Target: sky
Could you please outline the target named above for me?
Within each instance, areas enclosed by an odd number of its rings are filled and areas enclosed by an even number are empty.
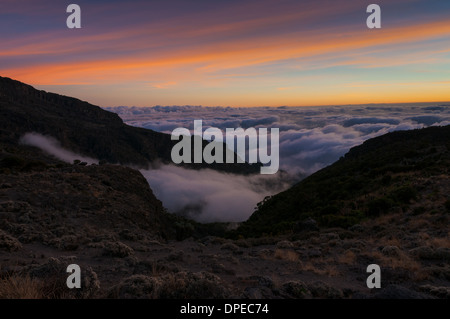
[[[66,8],[71,2],[43,0],[0,0],[0,74],[32,85],[39,89],[76,97],[104,107],[111,106],[197,105],[242,107],[253,106],[306,106],[351,104],[450,101],[450,1],[436,0],[347,0],[343,1],[331,0],[266,0],[114,1],[74,0],[81,8],[81,29],[68,29]],[[366,7],[374,2],[381,6],[382,29],[368,29]]]

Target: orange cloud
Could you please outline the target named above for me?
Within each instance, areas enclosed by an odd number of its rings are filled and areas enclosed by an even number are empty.
[[[343,12],[353,4],[340,8],[333,6],[322,8],[312,7],[300,12],[289,12],[282,15],[267,16],[236,22],[211,24],[211,28],[203,28],[201,23],[184,28],[169,21],[100,34],[68,37],[62,31],[33,38],[15,39],[2,43],[1,58],[33,57],[23,66],[7,65],[2,67],[2,75],[11,77],[36,85],[64,85],[75,84],[98,85],[118,84],[127,82],[140,83],[158,89],[179,89],[192,85],[202,88],[207,88],[241,84],[243,89],[254,84],[250,81],[244,82],[246,76],[272,88],[270,92],[278,90],[276,97],[253,92],[251,97],[233,92],[235,101],[254,101],[249,103],[297,105],[303,101],[308,105],[319,99],[323,103],[335,104],[346,99],[352,101],[369,99],[373,103],[373,91],[339,93],[329,86],[324,88],[330,93],[302,92],[299,100],[300,83],[289,83],[289,79],[283,79],[282,83],[277,83],[278,76],[276,68],[268,69],[264,67],[293,60],[289,67],[294,71],[339,66],[352,66],[360,68],[373,68],[413,64],[420,65],[445,62],[447,49],[424,47],[422,41],[450,37],[450,26],[448,19],[400,27],[389,27],[378,30],[369,30],[363,25],[356,31],[341,27],[322,28],[314,31],[292,31],[288,33],[272,33],[238,37],[242,30],[257,30],[264,27],[278,25],[299,19],[314,20],[320,15],[325,17],[336,11]],[[431,84],[423,84],[422,96],[449,99],[449,93],[431,88]],[[391,100],[410,96],[421,98],[416,94],[403,92],[391,93],[381,86]],[[401,48],[416,43],[420,52],[410,51]],[[380,56],[377,52],[387,52],[399,49],[395,56]],[[55,56],[54,60],[38,60],[40,56]],[[99,48],[105,51],[105,55],[90,54]],[[72,56],[62,63],[57,57]],[[219,96],[205,96],[205,100],[214,98],[221,100]],[[399,88],[399,83],[390,83]],[[222,38],[218,35],[229,35]],[[281,94],[284,101],[279,100]]]
[[[151,87],[158,89],[167,89],[169,87],[173,86],[177,84],[175,81],[170,81],[168,82],[156,84],[151,84]]]
[[[268,38],[255,38],[251,40],[233,40],[217,45],[207,43],[200,47],[188,47],[178,52],[166,52],[154,53],[148,52],[122,56],[106,60],[74,61],[65,63],[49,62],[34,66],[21,68],[20,67],[4,68],[7,74],[37,84],[69,83],[73,81],[79,82],[80,78],[96,80],[121,81],[123,77],[130,79],[137,76],[136,80],[145,80],[146,75],[163,74],[167,68],[172,77],[174,69],[187,67],[192,73],[206,75],[218,71],[273,63],[289,59],[310,58],[325,54],[331,56],[338,53],[352,52],[356,50],[392,44],[393,46],[441,37],[450,35],[450,25],[447,20],[407,27],[403,27],[377,30],[363,30],[355,32],[343,32],[337,35],[332,32],[300,32],[283,37],[275,36]],[[33,52],[47,53],[52,46],[46,47],[39,43],[34,49],[32,44],[15,50],[4,52],[0,55],[12,54],[17,55]],[[101,36],[95,36],[88,41],[101,41]],[[107,35],[106,43],[110,40],[111,35]],[[365,61],[359,61],[354,62],[361,64]],[[351,60],[344,63],[353,63]],[[389,63],[387,59],[383,61]]]

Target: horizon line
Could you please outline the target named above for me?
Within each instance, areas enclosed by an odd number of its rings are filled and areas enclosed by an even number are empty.
[[[144,108],[167,107],[191,107],[214,108],[285,108],[318,107],[337,107],[360,106],[368,106],[375,105],[373,106],[381,105],[401,105],[424,104],[431,104],[446,103],[450,103],[450,101],[421,101],[417,102],[394,102],[372,103],[343,104],[329,104],[307,105],[288,105],[270,106],[266,105],[254,106],[238,106],[204,105],[197,105],[189,104],[183,105],[179,104],[169,105],[138,106],[132,105],[100,106],[103,108],[113,108],[124,107],[133,108],[131,107],[140,108]],[[450,105],[437,105],[446,107],[450,106]]]

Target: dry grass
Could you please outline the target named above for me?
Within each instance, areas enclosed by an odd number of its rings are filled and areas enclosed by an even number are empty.
[[[353,251],[349,250],[346,251],[346,252],[337,259],[340,264],[350,265],[356,263],[356,255]]]
[[[376,218],[362,223],[363,225],[371,227],[372,226],[385,226],[395,224],[401,219],[401,215],[398,213],[391,213],[389,214],[381,215]]]
[[[423,241],[425,241],[431,238],[429,234],[425,232],[420,232],[419,234],[419,238]]]
[[[446,248],[450,248],[450,237],[446,237],[442,238],[431,238],[426,241],[427,245],[432,247],[436,249],[437,248],[442,248],[440,247]],[[450,233],[448,233],[448,236],[450,236]]]
[[[400,248],[404,245],[402,243],[398,238],[394,237],[390,237],[392,238],[382,238],[380,241],[382,245],[387,246],[396,246]]]
[[[306,271],[308,271],[318,275],[331,277],[335,277],[341,275],[336,266],[337,263],[335,259],[330,257],[328,258],[321,257],[314,259],[314,262],[309,261],[304,263],[301,263],[301,270]]]
[[[402,270],[408,273],[409,276],[415,281],[420,281],[428,279],[429,275],[424,269],[420,263],[410,257],[404,252],[400,252],[400,256],[386,256],[377,251],[370,253],[370,256],[376,259],[381,268],[388,267],[393,269]]]
[[[311,272],[318,275],[323,276],[325,275],[329,277],[335,277],[340,275],[340,273],[337,269],[335,265],[326,264],[320,263],[322,264],[314,264],[311,262],[307,262],[305,263],[301,263],[301,270],[304,271]]]
[[[292,262],[298,262],[299,260],[299,254],[292,250],[280,249],[276,249],[274,253],[274,257],[275,259],[284,260]]]
[[[44,286],[42,282],[35,279],[31,279],[29,276],[24,277],[13,275],[2,279],[0,279],[0,299],[40,299],[44,298],[43,291]]]
[[[415,231],[419,231],[425,229],[429,229],[430,227],[430,222],[424,218],[417,218],[410,220],[408,223],[408,229],[413,232]]]
[[[72,299],[76,298],[76,291],[67,288],[65,280],[55,277],[51,277],[44,279],[31,278],[28,274],[24,275],[21,275],[17,273],[6,273],[0,280],[0,299]]]

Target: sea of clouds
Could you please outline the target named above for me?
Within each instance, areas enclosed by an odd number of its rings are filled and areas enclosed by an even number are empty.
[[[171,165],[153,165],[153,169],[141,170],[155,194],[169,211],[189,217],[201,222],[230,221],[236,222],[245,220],[252,214],[257,203],[263,200],[265,196],[272,195],[286,189],[294,183],[337,160],[353,147],[362,143],[366,140],[392,131],[416,129],[425,127],[450,125],[450,104],[428,104],[390,105],[330,106],[326,107],[269,107],[247,108],[185,106],[160,106],[143,108],[135,107],[109,107],[104,109],[118,113],[127,124],[170,134],[175,128],[182,127],[193,131],[194,120],[203,120],[203,130],[209,127],[216,127],[225,132],[225,128],[278,128],[280,133],[280,172],[275,175],[242,176],[209,170],[190,170]],[[45,151],[67,162],[79,159],[91,163],[97,161],[63,149],[54,139],[33,133],[25,135],[21,142],[39,147]]]
[[[216,127],[224,131],[228,128],[247,128],[251,127],[260,128],[279,128],[280,134],[280,168],[292,174],[308,175],[332,163],[347,152],[352,147],[360,144],[368,139],[394,131],[415,129],[436,125],[444,126],[450,124],[450,104],[424,104],[374,105],[311,107],[269,107],[247,108],[185,106],[161,106],[141,108],[137,107],[108,107],[107,110],[115,112],[128,124],[170,134],[175,128],[182,127],[193,131],[194,120],[203,120],[203,129],[210,127]]]
[[[286,189],[295,182],[336,161],[353,147],[362,143],[368,139],[394,131],[415,129],[437,125],[442,126],[450,124],[450,104],[415,103],[417,104],[405,104],[311,107],[267,107],[243,108],[188,106],[122,107],[108,107],[107,110],[115,112],[128,124],[170,134],[175,128],[182,127],[194,131],[194,120],[203,120],[203,130],[209,127],[217,127],[225,133],[226,128],[278,128],[280,132],[280,169],[284,172],[274,176],[245,177],[209,171],[196,172],[170,166],[165,166],[143,173],[157,196],[170,211],[186,215],[203,222],[218,221],[244,221],[252,214],[254,206],[266,196],[274,194]]]

